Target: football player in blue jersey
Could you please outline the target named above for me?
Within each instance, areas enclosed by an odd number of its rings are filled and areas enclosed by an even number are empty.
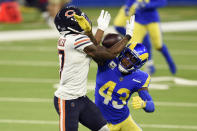
[[[149,70],[148,72],[152,75],[155,71],[155,69],[153,65],[153,61],[151,59],[151,46],[150,41],[151,39],[151,41],[153,45],[157,50],[161,52],[168,64],[170,70],[172,74],[176,74],[176,66],[168,50],[167,46],[163,43],[161,30],[160,27],[160,21],[159,14],[157,10],[157,8],[163,7],[167,4],[167,0],[127,0],[126,4],[121,9],[114,22],[115,28],[120,33],[124,34],[125,30],[124,28],[125,22],[129,17],[130,15],[134,14],[136,15],[135,24],[134,36],[131,41],[132,42],[136,42],[145,44],[146,48],[147,48],[150,55],[149,60],[146,65]],[[151,36],[149,40],[148,36]]]
[[[120,54],[119,56],[112,60],[109,60],[101,64],[98,64],[98,68],[96,80],[95,98],[95,102],[97,106],[98,106],[104,117],[107,120],[110,131],[140,131],[142,130],[135,122],[132,118],[129,110],[128,103],[129,100],[134,92],[138,92],[139,96],[132,97],[133,98],[132,105],[134,109],[143,109],[147,112],[154,112],[155,108],[154,103],[151,96],[148,91],[148,88],[150,80],[150,75],[147,73],[139,70],[145,63],[148,59],[148,53],[144,45],[137,43],[128,44],[125,48]]]

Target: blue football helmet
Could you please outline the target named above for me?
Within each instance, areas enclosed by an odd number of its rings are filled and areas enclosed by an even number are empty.
[[[144,45],[140,43],[134,43],[132,44],[128,44],[123,50],[118,57],[119,61],[119,65],[118,66],[119,70],[123,73],[131,73],[136,70],[140,68],[145,64],[148,59],[148,52]]]
[[[82,33],[83,31],[78,23],[74,17],[74,14],[81,16],[84,16],[88,22],[89,22],[91,26],[92,25],[91,21],[89,19],[85,13],[84,13],[78,8],[74,6],[68,6],[65,4],[61,10],[60,8],[60,10],[57,14],[54,20],[54,22],[58,31],[61,32],[65,32],[74,34],[77,33]]]

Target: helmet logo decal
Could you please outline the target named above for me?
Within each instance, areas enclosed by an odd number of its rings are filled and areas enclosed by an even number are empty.
[[[76,14],[74,10],[69,10],[65,12],[65,16],[67,16],[69,18],[74,16],[74,14]]]

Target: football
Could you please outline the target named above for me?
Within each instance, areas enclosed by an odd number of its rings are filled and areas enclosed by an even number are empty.
[[[102,42],[102,45],[107,48],[109,48],[121,40],[122,40],[122,36],[118,34],[113,33],[109,33],[107,34],[106,34]]]

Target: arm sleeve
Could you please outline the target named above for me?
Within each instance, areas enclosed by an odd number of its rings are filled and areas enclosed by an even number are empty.
[[[78,35],[74,40],[73,45],[72,45],[74,49],[75,49],[84,53],[84,51],[83,51],[85,47],[86,47],[93,44],[88,36],[84,35]]]
[[[146,4],[145,9],[159,8],[163,7],[167,5],[167,0],[150,0],[150,2]]]
[[[151,96],[150,95],[147,90],[142,90],[138,92],[138,93],[142,100],[146,101],[146,107],[143,109],[147,112],[154,112],[155,108],[154,103]]]

